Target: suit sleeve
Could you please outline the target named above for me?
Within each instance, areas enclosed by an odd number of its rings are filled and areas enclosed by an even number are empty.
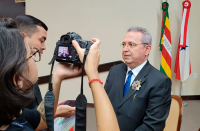
[[[108,95],[110,91],[110,88],[108,87],[112,86],[109,84],[113,81],[111,81],[111,76],[112,68],[113,68],[112,66],[107,77],[106,82],[104,86],[104,88],[107,94]],[[109,81],[110,81],[110,82],[109,83]]]
[[[165,126],[165,122],[168,116],[170,108],[171,102],[171,80],[168,78],[164,78],[166,79],[161,80],[159,84],[153,89],[152,90],[149,95],[148,103],[146,111],[146,114],[143,120],[143,124],[136,129],[136,131],[163,131],[163,130]]]

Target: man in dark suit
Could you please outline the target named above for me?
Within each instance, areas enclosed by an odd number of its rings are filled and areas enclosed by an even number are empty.
[[[67,55],[66,50],[64,47],[63,52],[61,55],[61,57],[68,57],[68,53]]]
[[[148,58],[151,48],[151,36],[149,32],[145,29],[140,27],[131,27],[128,31],[123,40],[122,45],[122,56],[125,63],[120,64],[112,67],[109,72],[105,85],[105,89],[110,100],[112,104],[118,120],[119,126],[121,131],[162,131],[165,126],[165,122],[168,116],[170,108],[171,100],[171,80],[167,76],[156,69],[149,63]]]

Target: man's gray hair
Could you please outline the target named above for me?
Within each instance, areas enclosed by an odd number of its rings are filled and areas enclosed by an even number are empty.
[[[151,35],[149,31],[142,27],[130,27],[127,32],[131,32],[132,31],[137,32],[141,32],[143,35],[141,40],[142,42],[143,43],[151,45],[151,41],[152,39]]]

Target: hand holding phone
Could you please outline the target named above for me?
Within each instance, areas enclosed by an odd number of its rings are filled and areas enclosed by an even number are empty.
[[[68,100],[64,102],[64,105],[68,105],[72,107],[75,107],[76,103],[76,101],[74,100]]]
[[[75,115],[75,109],[76,111],[75,106],[75,102],[77,101],[73,100],[66,100],[64,103],[58,106],[56,112],[55,117],[64,117],[68,118],[74,115]]]

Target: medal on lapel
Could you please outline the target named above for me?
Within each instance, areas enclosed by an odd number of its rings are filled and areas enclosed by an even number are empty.
[[[141,88],[140,82],[141,84],[141,80],[137,81],[139,80],[135,81],[134,81],[132,85],[132,89],[137,90],[139,90],[140,86]]]

